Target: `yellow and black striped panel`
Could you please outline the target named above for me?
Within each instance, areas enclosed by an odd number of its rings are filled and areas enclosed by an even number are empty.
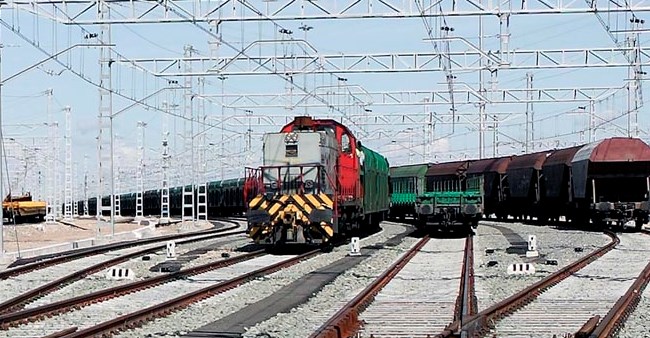
[[[300,219],[304,221],[308,220],[308,215],[315,209],[333,209],[334,204],[331,198],[323,193],[318,194],[301,194],[283,195],[267,201],[261,194],[254,198],[249,204],[250,210],[263,210],[268,212],[272,221],[275,222],[286,213],[294,213],[299,211],[301,215]]]

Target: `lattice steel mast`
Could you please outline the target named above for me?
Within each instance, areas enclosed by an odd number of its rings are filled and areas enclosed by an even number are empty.
[[[112,56],[110,46],[105,45],[100,48],[100,57],[99,62],[100,66],[99,113],[98,117],[99,123],[98,146],[98,168],[97,217],[97,231],[100,236],[105,234],[104,228],[106,224],[102,216],[104,212],[109,212],[112,237],[114,235],[115,215],[115,182],[113,162],[113,139],[112,116],[112,78],[111,74]],[[105,0],[99,0],[98,6],[97,17],[99,21],[110,20],[110,10],[108,5]],[[111,29],[109,23],[104,23],[100,25],[99,41],[109,44],[111,43]],[[109,204],[105,205],[102,197],[105,191],[107,174],[109,177]]]
[[[163,109],[166,113],[162,116],[162,143],[161,156],[162,154],[161,163],[161,196],[160,194],[161,201],[161,208],[160,223],[164,221],[169,222],[170,218],[170,207],[169,184],[169,173],[171,158],[169,154],[168,137],[169,133],[168,120],[169,104],[163,100],[162,105]]]
[[[147,124],[142,121],[137,121],[138,133],[138,151],[139,157],[138,162],[137,175],[136,179],[137,181],[136,204],[136,220],[144,219],[143,210],[144,179],[145,167],[145,129]]]
[[[179,163],[179,168],[183,168],[184,173],[190,173],[190,178],[189,183],[181,181],[182,187],[182,222],[191,221],[194,225],[195,219],[194,201],[195,181],[195,175],[194,150],[193,143],[194,137],[193,132],[194,122],[192,89],[193,79],[191,75],[184,76],[184,85],[185,89],[184,98],[183,120],[184,130],[183,135],[184,141],[183,156],[179,156],[179,159],[186,159]],[[191,58],[194,51],[192,45],[186,45],[184,53],[185,57]],[[191,64],[186,62],[184,70],[188,74],[192,72]]]
[[[65,114],[65,174],[64,172],[65,180],[64,200],[65,202],[64,219],[70,222],[73,218],[73,214],[72,205],[73,201],[72,168],[72,132],[71,109],[70,105],[64,108]]]

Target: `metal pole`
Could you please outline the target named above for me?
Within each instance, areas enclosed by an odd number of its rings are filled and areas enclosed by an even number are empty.
[[[479,64],[479,92],[481,96],[481,101],[479,104],[479,159],[483,159],[485,155],[485,140],[484,136],[485,130],[485,106],[486,104],[483,98],[485,94],[484,80],[482,66],[483,68],[483,58],[481,55],[478,60]],[[479,16],[478,22],[479,36],[479,49],[483,51],[483,23],[482,16]],[[482,1],[479,1],[479,4],[482,4]]]
[[[493,154],[492,156],[496,158],[497,156],[497,142],[498,124],[498,120],[497,115],[493,115]]]
[[[113,117],[114,116],[110,115],[109,121],[110,147],[110,173],[111,207],[111,222],[110,220],[111,228],[111,240],[115,239],[114,234],[115,236],[115,183],[114,160],[114,142],[113,121]]]
[[[1,71],[2,59],[2,47],[0,43],[0,197],[4,199],[4,193],[3,195],[4,185],[4,177],[2,168],[4,167],[4,160],[3,147],[4,143],[2,129],[2,86],[3,84]],[[0,207],[0,259],[4,258],[4,220],[3,209],[4,208]],[[1,42],[1,35],[0,40]]]
[[[526,73],[526,80],[527,96],[529,100],[526,104],[526,110],[525,115],[526,113],[525,140],[525,153],[529,153],[529,146],[531,138],[532,130],[531,132],[532,122],[532,102],[529,101],[533,99],[532,86],[532,82],[533,78],[531,73]]]
[[[221,147],[220,154],[221,152],[220,161],[220,165],[221,175],[220,179],[223,180],[224,178],[224,130],[225,108],[224,87],[225,81],[228,77],[222,75],[217,78],[220,79],[222,83],[221,90],[222,97],[221,112]]]
[[[594,116],[595,112],[595,104],[594,100],[590,100],[589,105],[589,141],[590,143],[594,141],[595,139],[595,120]]]

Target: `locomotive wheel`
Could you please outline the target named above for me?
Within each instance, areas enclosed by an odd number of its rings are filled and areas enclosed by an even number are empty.
[[[635,220],[635,228],[637,231],[641,230],[641,229],[644,224],[644,223],[643,219],[638,218],[636,219]]]
[[[320,249],[322,252],[327,253],[331,252],[333,250],[334,246],[332,242],[330,241],[327,242],[322,244],[321,243]]]

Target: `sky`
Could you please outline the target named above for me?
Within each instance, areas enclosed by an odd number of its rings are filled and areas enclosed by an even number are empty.
[[[479,71],[462,69],[459,64],[477,68],[477,58],[468,53],[479,44],[479,17],[444,16],[440,18],[309,20],[250,22],[221,22],[218,31],[204,23],[111,24],[112,56],[123,61],[183,57],[185,46],[192,45],[192,57],[233,57],[242,51],[249,56],[296,56],[287,66],[271,63],[264,66],[277,67],[278,75],[230,75],[222,81],[216,75],[206,76],[201,85],[197,76],[190,78],[193,113],[206,112],[205,123],[195,122],[189,133],[196,146],[205,134],[206,181],[243,176],[243,167],[260,165],[263,133],[279,131],[282,124],[301,114],[338,119],[351,128],[365,145],[385,155],[393,165],[479,157],[478,105],[457,103],[452,117],[450,104],[411,105],[383,105],[362,95],[352,98],[342,93],[357,92],[440,90],[447,99],[447,73],[440,71],[389,73],[342,73],[296,74],[289,83],[282,73],[306,66],[300,55],[340,55],[443,52],[448,47],[439,41],[435,46],[430,38],[440,37],[440,26],[454,27],[448,49],[455,54],[451,68],[455,88],[479,89]],[[2,89],[2,121],[10,184],[13,192],[31,191],[38,195],[47,194],[47,179],[55,162],[59,173],[57,183],[63,186],[65,155],[65,108],[70,106],[72,159],[79,177],[87,170],[92,193],[98,171],[97,147],[100,76],[98,38],[85,38],[100,31],[100,25],[60,24],[38,15],[4,7],[0,14],[4,24],[0,29]],[[172,165],[172,185],[191,183],[186,165],[192,161],[185,145],[184,92],[185,78],[181,76],[157,76],[153,73],[184,72],[184,64],[141,62],[113,62],[112,87],[117,93],[112,100],[115,166],[122,181],[117,190],[124,193],[134,185],[139,158],[137,121],[145,122],[145,188],[160,187],[163,125],[167,123]],[[566,102],[562,103],[508,104],[486,104],[485,158],[588,143],[588,102]],[[626,81],[629,77],[627,67],[582,69],[566,68],[525,70],[502,67],[496,71],[482,71],[485,88],[525,89],[531,75],[534,88],[567,88],[610,87],[607,97],[593,103],[594,139],[628,135]],[[509,21],[508,47],[511,65],[530,63],[535,56],[516,54],[527,50],[564,50],[580,48],[613,48],[617,45],[594,14],[567,14],[559,15],[513,15]],[[284,107],[225,107],[219,96],[223,94],[279,94]],[[505,34],[497,16],[483,17],[483,50],[499,55],[501,44],[499,36]],[[303,89],[316,93],[332,107],[291,107]],[[615,29],[627,28],[630,14],[603,15],[605,23]],[[638,109],[639,137],[648,141],[648,119],[645,105]],[[58,152],[53,157],[48,112],[58,125]],[[526,147],[526,109],[535,126],[528,131],[530,141]],[[576,62],[585,56],[566,53],[563,61]],[[641,47],[648,45],[648,34],[639,34]],[[82,194],[82,178],[74,182],[76,193]],[[268,3],[254,0],[250,4],[262,10]],[[194,62],[192,70],[212,66],[209,60],[203,65]],[[252,63],[235,65],[229,70],[245,70]],[[610,53],[612,60],[625,60],[621,53]],[[279,29],[292,30],[291,42]],[[423,102],[423,96],[412,95],[410,102]],[[425,116],[431,116],[436,124],[424,125]],[[625,43],[625,34],[615,34],[618,43]],[[454,102],[464,102],[462,94],[455,94]],[[357,68],[375,64],[365,59]],[[313,28],[305,32],[298,27],[305,25]],[[645,20],[645,11],[634,14]],[[173,108],[164,114],[164,103]],[[81,19],[96,15],[91,10]],[[404,6],[408,1],[393,1]]]

